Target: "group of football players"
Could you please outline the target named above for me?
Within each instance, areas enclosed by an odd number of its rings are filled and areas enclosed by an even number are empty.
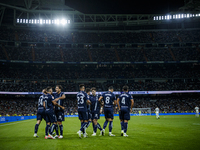
[[[92,122],[93,126],[93,132],[92,136],[96,136],[97,129],[101,130],[100,131],[100,136],[105,136],[105,130],[109,122],[109,136],[116,136],[112,133],[114,113],[114,109],[118,109],[119,113],[119,117],[121,124],[121,136],[129,137],[127,134],[128,122],[130,119],[130,113],[132,110],[134,103],[133,97],[128,93],[128,86],[123,86],[122,88],[123,92],[119,96],[117,99],[113,92],[114,90],[112,86],[109,87],[107,92],[103,93],[102,95],[98,95],[95,87],[91,88],[85,88],[84,84],[79,85],[80,90],[77,94],[78,112],[78,116],[81,123],[80,129],[77,133],[80,138],[84,137],[85,138],[88,136],[86,130]],[[40,96],[38,103],[37,122],[35,126],[35,132],[34,137],[38,137],[37,133],[39,125],[43,117],[46,120],[45,139],[51,138],[52,139],[59,138],[63,138],[63,128],[62,121],[64,121],[64,114],[63,99],[65,99],[65,95],[62,91],[62,86],[57,84],[56,88],[56,92],[55,94],[50,86],[43,90],[43,95]],[[102,128],[100,124],[98,123],[98,119],[100,119],[100,115],[103,111],[105,116],[105,121]],[[60,134],[59,136],[58,129],[58,124],[60,129]],[[56,131],[55,136],[53,136],[54,130]]]

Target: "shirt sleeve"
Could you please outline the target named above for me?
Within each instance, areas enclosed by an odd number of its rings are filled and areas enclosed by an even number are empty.
[[[131,95],[130,94],[131,100],[133,100],[133,96]]]

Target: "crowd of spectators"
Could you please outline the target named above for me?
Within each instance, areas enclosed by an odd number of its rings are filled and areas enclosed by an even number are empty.
[[[200,104],[200,99],[198,98],[184,98],[180,97],[172,98],[174,97],[160,98],[148,97],[144,98],[140,97],[134,97],[133,95],[134,99],[134,108],[151,108],[152,113],[154,113],[156,107],[159,107],[160,111],[160,113],[170,113],[195,112],[194,108]],[[21,116],[28,115],[35,115],[37,112],[38,100],[36,99],[24,98],[19,99],[21,98],[15,99],[17,98],[3,99],[1,97],[0,104],[0,115],[2,116],[6,116],[23,115]],[[65,100],[64,99],[65,115],[69,114],[67,115],[77,114],[77,103],[76,98],[75,96],[71,97],[67,96]],[[134,112],[132,113],[136,113],[138,112]],[[117,113],[117,112],[118,111],[114,112]]]
[[[31,30],[0,30],[0,34],[1,34],[0,40],[18,41],[27,42],[44,42],[65,43],[160,43],[181,42],[199,42],[200,38],[198,35],[200,34],[200,30],[193,30],[187,31],[189,30],[175,31],[152,31],[130,32],[84,32],[56,31],[41,31],[35,30],[37,31]]]
[[[198,49],[194,48],[172,48],[171,51],[167,48],[163,48],[157,49],[159,48],[131,49],[122,49],[124,48],[117,49],[111,48],[99,49],[95,49],[73,48],[75,49],[69,48],[71,49],[63,48],[29,48],[17,47],[19,48],[13,47],[5,47],[5,50],[8,56],[9,61],[10,60],[31,61],[54,61],[77,62],[116,62],[120,61],[121,62],[126,62],[128,61],[133,62],[156,61],[174,61],[174,59],[177,61],[200,60],[200,52]],[[2,47],[0,47],[0,50],[1,54],[0,59],[5,59],[6,61],[7,57]]]
[[[101,79],[121,79],[128,80],[126,79],[145,78],[145,79],[152,78],[166,78],[164,79],[173,78],[199,78],[200,74],[199,65],[187,64],[157,64],[151,65],[153,64],[139,65],[64,65],[66,64],[61,65],[57,64],[53,65],[54,64],[48,65],[39,65],[33,64],[29,65],[23,64],[8,65],[10,64],[2,65],[1,63],[0,74],[0,78],[8,80],[8,79],[12,79],[16,80],[21,79],[27,79],[35,81],[42,79],[47,80],[60,80],[83,79],[92,80]]]
[[[113,86],[116,92],[117,91],[121,91],[123,85],[128,85],[131,92],[132,91],[158,91],[177,90],[199,90],[200,88],[200,82],[185,82],[187,83],[181,82],[153,82],[155,81],[147,82],[131,82],[131,81],[128,83],[110,83],[110,81],[106,81],[108,82],[100,83],[86,83],[85,85],[90,88],[95,87],[97,88],[97,91],[107,91],[107,90],[109,86]],[[15,83],[11,82],[4,83],[0,82],[0,91],[19,92],[41,92],[44,87],[50,86],[54,88],[56,84],[50,83],[44,83],[40,82],[36,83],[26,82]],[[79,84],[75,83],[58,83],[63,86],[63,91],[70,92],[77,92],[79,88],[78,87]]]

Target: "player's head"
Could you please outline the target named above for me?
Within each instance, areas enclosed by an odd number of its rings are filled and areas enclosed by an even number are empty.
[[[86,88],[86,92],[89,96],[90,94],[90,88]]]
[[[43,88],[42,93],[47,94],[47,90],[45,88],[44,90]]]
[[[48,86],[46,89],[47,93],[52,94],[53,92],[52,87]]]
[[[60,93],[62,89],[62,86],[60,85],[56,85],[56,88],[55,89],[57,93]]]
[[[122,89],[124,92],[128,92],[129,87],[126,85],[122,87]]]
[[[85,85],[84,84],[80,84],[79,87],[80,91],[85,91]]]
[[[112,92],[114,91],[114,90],[113,86],[111,86],[107,89]]]
[[[95,96],[96,94],[96,88],[94,87],[91,88],[92,94],[93,95]]]

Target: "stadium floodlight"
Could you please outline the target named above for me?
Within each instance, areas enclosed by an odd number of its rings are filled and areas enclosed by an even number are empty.
[[[35,24],[37,24],[37,20],[35,18]]]
[[[45,24],[45,20],[43,20],[43,24]]]
[[[32,18],[32,23],[33,25],[34,21]]]
[[[49,22],[49,20],[46,20],[46,24],[50,23]]]
[[[22,19],[20,19],[20,23],[22,23]]]
[[[26,19],[26,24],[28,24],[28,19]]]
[[[68,20],[68,24],[70,24],[70,20]],[[200,15],[200,14],[199,13],[199,15]]]
[[[17,19],[17,23],[19,23],[19,19]]]
[[[42,24],[42,19],[40,19],[40,24]]]
[[[61,22],[62,25],[65,25],[67,23],[65,19],[62,19]]]
[[[49,24],[51,24],[51,20],[49,20]]]
[[[25,19],[23,19],[23,23],[25,23]]]
[[[190,16],[190,14],[187,14],[187,18],[191,17]]]

